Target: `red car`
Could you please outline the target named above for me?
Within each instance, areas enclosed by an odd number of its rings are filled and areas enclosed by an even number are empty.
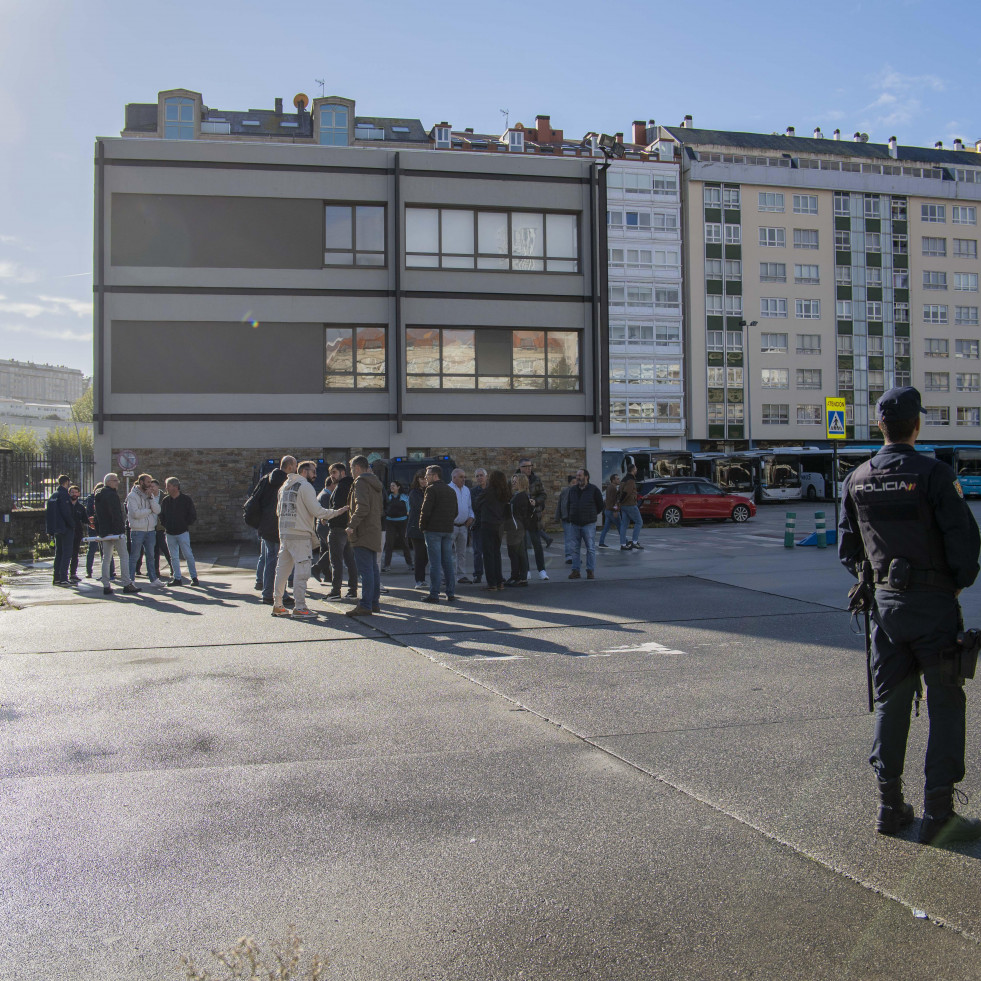
[[[682,520],[711,519],[722,521],[729,518],[738,523],[744,522],[756,514],[756,506],[750,498],[727,493],[712,483],[679,481],[653,487],[650,492],[638,497],[638,505],[642,515],[661,520],[670,525],[679,525]]]

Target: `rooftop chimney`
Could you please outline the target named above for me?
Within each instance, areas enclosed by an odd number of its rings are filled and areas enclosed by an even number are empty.
[[[283,100],[280,96],[274,99],[275,114],[282,114],[283,110]]]
[[[979,153],[981,153],[981,140],[976,140],[975,143],[975,151]]]
[[[956,151],[962,151],[964,148],[964,144],[962,138],[955,138],[953,142],[953,149]]]
[[[813,134],[813,138],[818,139],[824,139],[823,134],[820,127],[815,127]]]
[[[554,142],[553,131],[550,124],[550,115],[538,115],[536,117],[537,139],[539,143],[550,143]]]
[[[685,116],[683,121],[681,125],[683,129],[684,128],[693,128],[693,118],[690,114]]]
[[[635,120],[632,124],[633,136],[632,142],[645,147],[648,143],[647,128],[646,123],[642,120],[639,121]]]
[[[861,142],[861,135],[863,135],[859,132],[855,132],[853,135],[853,141],[856,142]]]
[[[786,130],[786,137],[795,137],[795,126],[788,126]]]
[[[469,134],[473,134],[475,130],[471,127],[465,128],[465,132]]]
[[[934,144],[934,148],[939,149],[943,149],[943,143],[942,141],[938,141]]]
[[[894,159],[898,159],[897,138],[896,136],[891,136],[888,142],[889,152],[890,156]]]
[[[615,135],[615,137],[616,141],[622,144],[624,142],[623,137],[623,133],[618,131]]]
[[[840,129],[835,129],[833,133],[833,139],[836,141],[840,141],[841,136]]]

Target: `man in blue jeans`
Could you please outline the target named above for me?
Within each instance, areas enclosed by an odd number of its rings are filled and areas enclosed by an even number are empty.
[[[454,524],[458,511],[457,495],[442,479],[442,472],[439,466],[434,465],[427,468],[426,475],[427,484],[420,513],[419,525],[424,534],[430,563],[430,590],[424,601],[428,603],[438,603],[441,581],[445,584],[447,602],[455,602],[455,570],[452,546]]]
[[[151,475],[143,473],[139,476],[126,498],[126,508],[131,538],[131,548],[129,554],[130,570],[130,579],[135,582],[137,566],[142,548],[145,552],[147,577],[153,586],[162,586],[163,582],[154,575],[154,563],[157,519],[160,513],[160,505],[152,488],[153,479]]]
[[[618,497],[620,506],[620,544],[621,550],[644,550],[639,541],[640,533],[643,524],[643,520],[638,505],[638,492],[636,478],[637,467],[632,464],[628,467],[626,476],[622,480]],[[628,525],[632,523],[633,527],[632,541],[628,544],[627,539]]]
[[[595,579],[595,527],[598,516],[602,513],[604,504],[603,496],[597,487],[589,482],[589,471],[580,468],[576,475],[576,482],[570,489],[568,500],[568,512],[574,535],[573,568],[568,579],[581,579],[581,543],[585,542],[587,579]]]
[[[346,534],[352,548],[361,586],[361,597],[358,605],[346,612],[348,616],[369,616],[380,611],[380,570],[378,561],[382,548],[382,526],[384,515],[382,500],[383,490],[381,482],[371,469],[368,459],[363,456],[357,456],[348,462],[353,482],[349,491]]]

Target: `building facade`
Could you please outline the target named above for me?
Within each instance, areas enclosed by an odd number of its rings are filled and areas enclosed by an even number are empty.
[[[824,440],[824,397],[846,398],[848,437],[875,440],[874,405],[884,389],[911,383],[921,390],[927,410],[924,439],[973,440],[979,437],[977,201],[981,196],[981,154],[958,143],[953,150],[872,144],[860,133],[851,142],[835,137],[755,134],[694,129],[689,118],[681,127],[658,127],[657,148],[672,146],[683,170],[690,438],[696,442],[799,444]]]
[[[90,380],[81,370],[64,367],[11,360],[0,360],[0,398],[64,405],[77,401],[85,393]]]
[[[199,505],[203,534],[226,538],[244,533],[240,508],[254,464],[284,452],[334,459],[365,451],[380,457],[451,455],[463,466],[497,466],[512,472],[518,456],[529,452],[557,491],[568,471],[585,463],[599,473],[603,418],[598,265],[598,180],[592,161],[440,154],[383,148],[367,155],[352,147],[271,145],[204,139],[104,139],[96,144],[95,421],[97,462],[108,471],[122,448],[135,452],[139,468],[162,478],[176,473]]]

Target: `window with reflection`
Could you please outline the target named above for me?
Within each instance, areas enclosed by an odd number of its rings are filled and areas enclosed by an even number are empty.
[[[382,389],[386,388],[386,331],[384,327],[338,327],[328,326],[325,331],[325,390]]]
[[[325,208],[325,242],[324,264],[328,266],[340,265],[385,266],[385,207],[381,205],[353,204],[327,204]]]
[[[184,97],[169,97],[164,99],[164,139],[173,139],[190,140],[194,139],[194,100]]]
[[[345,146],[349,145],[348,114],[348,107],[341,105],[326,104],[320,107],[319,141],[321,145]]]
[[[413,208],[405,209],[406,267],[425,268],[575,273],[579,270],[578,216],[574,214],[511,211],[504,212],[449,208]]]
[[[406,383],[408,389],[426,389],[580,391],[580,341],[578,332],[566,331],[409,327],[406,331]]]

